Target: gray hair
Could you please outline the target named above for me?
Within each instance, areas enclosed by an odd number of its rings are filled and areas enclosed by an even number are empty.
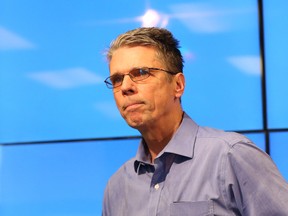
[[[184,61],[180,51],[179,41],[173,37],[172,33],[166,29],[162,28],[152,27],[142,27],[132,30],[128,31],[118,36],[111,44],[106,55],[108,62],[110,62],[113,56],[113,52],[117,50],[118,48],[123,47],[146,46],[155,48],[158,56],[159,60],[166,65],[166,69],[175,72],[183,72],[183,67]]]

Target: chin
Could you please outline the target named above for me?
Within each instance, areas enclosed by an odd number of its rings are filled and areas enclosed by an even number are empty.
[[[137,129],[143,125],[144,123],[142,118],[138,116],[139,117],[134,116],[134,117],[129,116],[131,117],[125,118],[125,119],[128,125],[133,128],[136,129]]]
[[[140,128],[143,124],[143,122],[141,121],[130,121],[128,122],[127,120],[127,124],[131,127],[135,129],[136,129]]]

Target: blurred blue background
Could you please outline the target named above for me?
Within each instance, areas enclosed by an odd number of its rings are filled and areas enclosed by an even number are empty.
[[[269,153],[287,180],[288,178],[287,154],[288,150],[288,84],[287,50],[288,46],[288,2],[283,0],[219,0],[211,1],[207,0],[173,1],[169,0],[147,1],[114,1],[76,0],[70,1],[0,0],[0,203],[0,216],[84,216],[101,215],[101,207],[104,188],[108,179],[125,161],[134,156],[138,146],[139,134],[136,130],[129,128],[121,117],[116,108],[111,90],[107,89],[103,81],[109,74],[108,68],[104,53],[111,41],[121,33],[142,26],[166,27],[180,40],[181,50],[185,60],[184,74],[187,80],[187,86],[182,101],[184,109],[198,124],[243,133],[253,140],[258,146]],[[263,30],[259,18],[263,14],[264,23]]]

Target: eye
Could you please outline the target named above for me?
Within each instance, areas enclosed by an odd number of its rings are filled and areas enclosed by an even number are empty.
[[[110,80],[113,86],[117,85],[122,83],[123,79],[123,75],[117,74],[116,74],[112,76],[111,75]]]
[[[142,68],[138,69],[139,71],[139,75],[141,76],[145,76],[149,74],[149,69],[147,68]]]
[[[149,76],[149,69],[147,68],[135,68],[137,69],[133,69],[130,73],[134,78],[138,78],[142,79],[141,78]]]

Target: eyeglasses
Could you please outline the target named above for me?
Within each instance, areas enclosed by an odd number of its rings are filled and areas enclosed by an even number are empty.
[[[132,81],[136,82],[141,81],[148,78],[151,74],[151,72],[156,70],[165,72],[169,74],[174,75],[178,73],[179,72],[173,72],[166,70],[158,68],[154,68],[145,67],[141,68],[136,68],[132,69],[129,73],[125,74],[115,74],[105,79],[106,86],[110,89],[113,89],[118,87],[122,85],[123,80],[126,74],[127,75],[128,75]]]

